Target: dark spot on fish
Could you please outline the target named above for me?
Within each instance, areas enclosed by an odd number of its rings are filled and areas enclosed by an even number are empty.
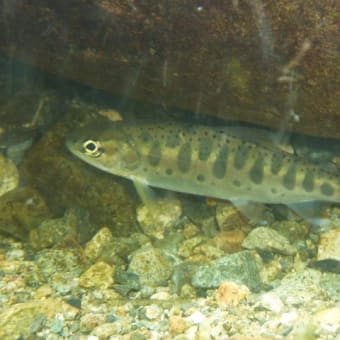
[[[205,176],[201,174],[200,174],[198,175],[197,176],[197,180],[201,182],[205,181]]]
[[[289,166],[286,174],[284,175],[283,180],[283,184],[286,189],[290,190],[294,189],[296,182],[296,176],[297,168],[295,162],[292,162]]]
[[[271,171],[274,175],[278,173],[282,167],[283,163],[283,156],[281,152],[279,151],[273,153],[271,164]]]
[[[161,160],[161,146],[159,141],[154,141],[152,144],[148,154],[148,161],[150,165],[155,166],[159,165],[159,164]]]
[[[167,168],[166,170],[166,174],[168,175],[172,175],[173,174],[173,170],[171,168]]]
[[[323,183],[320,187],[320,190],[323,195],[328,196],[332,196],[334,194],[334,190],[333,186],[329,183],[325,183],[327,182]]]
[[[314,175],[312,171],[307,169],[307,171],[306,171],[302,185],[304,189],[306,192],[310,192],[313,191],[314,187]]]
[[[169,133],[171,134],[168,134],[166,142],[166,146],[170,148],[174,148],[178,146],[180,143],[180,139],[179,135],[174,133]]]
[[[264,159],[263,155],[259,154],[257,158],[250,171],[250,179],[256,184],[260,184],[263,180],[264,173],[263,175],[264,169]]]
[[[233,183],[234,186],[239,187],[241,186],[241,182],[238,180],[234,180]]]
[[[199,160],[204,161],[208,160],[209,157],[211,153],[213,144],[211,139],[206,137],[205,137],[200,140],[199,145],[198,156]]]
[[[192,152],[191,143],[184,143],[180,148],[177,157],[177,165],[180,171],[184,173],[189,171],[191,164],[191,160]]]
[[[234,163],[235,168],[238,169],[242,169],[244,166],[246,162],[248,155],[249,151],[248,147],[244,144],[242,144],[237,150],[235,154]]]
[[[215,161],[213,165],[213,173],[215,177],[220,179],[224,177],[227,169],[228,150],[228,146],[226,145],[222,145],[219,150]]]
[[[277,192],[277,189],[275,188],[271,188],[271,192],[274,194],[278,193]]]

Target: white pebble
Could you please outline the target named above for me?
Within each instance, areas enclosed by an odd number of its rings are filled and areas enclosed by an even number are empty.
[[[202,322],[204,319],[205,317],[206,316],[199,311],[196,311],[188,317],[188,320],[196,324],[198,324]]]
[[[267,294],[263,294],[260,298],[259,305],[260,306],[277,314],[281,313],[283,311],[284,305],[280,298],[276,295],[272,293],[265,293]]]

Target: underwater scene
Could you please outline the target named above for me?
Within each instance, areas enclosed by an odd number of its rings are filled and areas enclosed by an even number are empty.
[[[339,56],[340,2],[335,0],[215,0],[207,1],[62,0],[56,1],[0,0],[0,340],[60,340],[220,340],[340,340],[340,60]]]

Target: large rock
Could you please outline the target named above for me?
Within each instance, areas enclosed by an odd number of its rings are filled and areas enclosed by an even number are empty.
[[[302,1],[281,0],[255,1],[212,1],[199,3],[191,1],[151,1],[129,2],[122,0],[65,0],[45,2],[34,2],[26,0],[0,1],[0,49],[9,55],[22,59],[50,72],[56,73],[113,93],[160,104],[164,107],[174,107],[225,118],[263,124],[271,127],[289,129],[312,135],[340,138],[339,61],[338,49],[339,33],[338,29],[340,2],[311,0]]]

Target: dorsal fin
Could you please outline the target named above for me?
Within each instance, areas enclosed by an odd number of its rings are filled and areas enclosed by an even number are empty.
[[[231,135],[237,138],[239,138],[264,147],[271,150],[281,150],[291,154],[295,153],[294,152],[293,147],[286,142],[277,142],[275,136],[275,132],[270,131],[263,129],[248,127],[232,126],[223,128],[227,134]]]

